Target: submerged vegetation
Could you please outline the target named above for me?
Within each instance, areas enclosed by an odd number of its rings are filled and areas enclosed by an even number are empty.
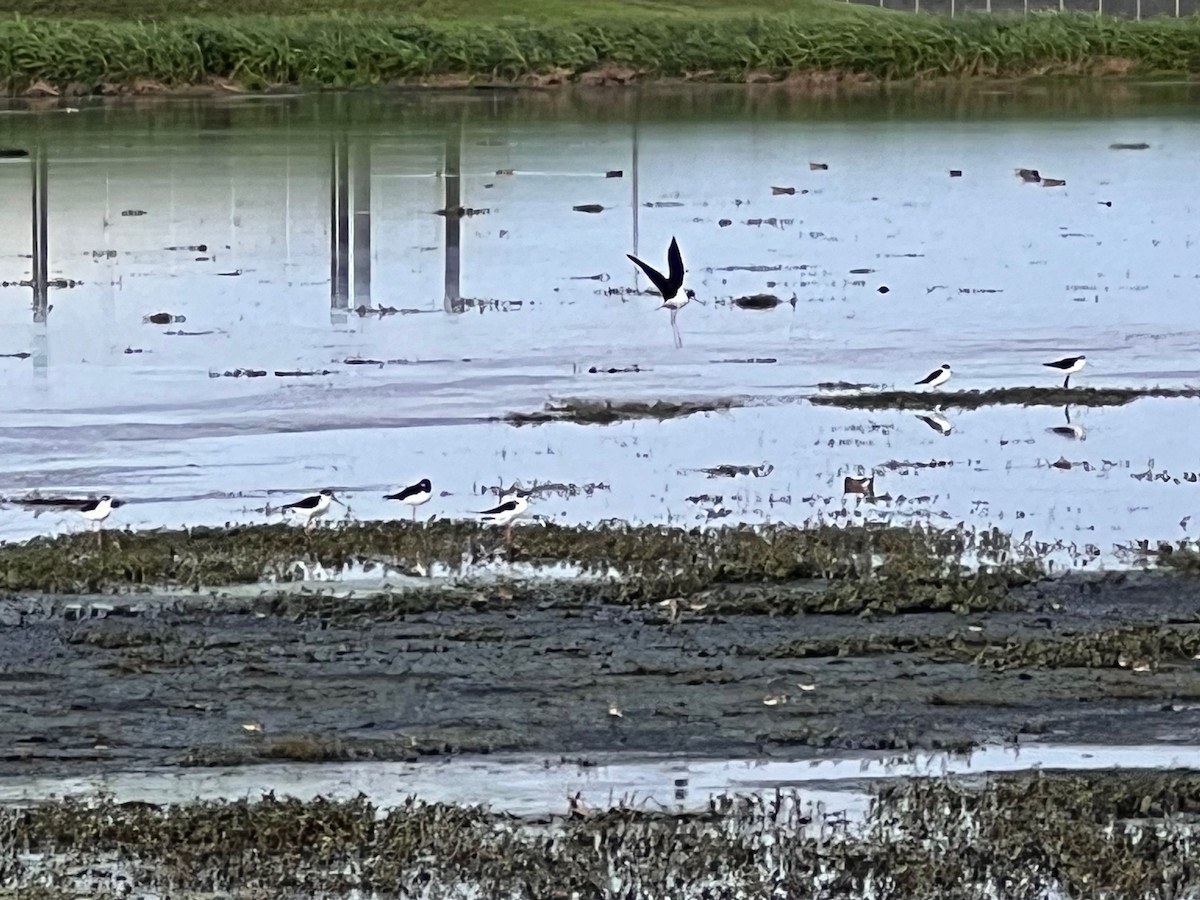
[[[985,390],[955,391],[925,391],[909,390],[875,391],[815,395],[809,399],[813,404],[853,409],[887,409],[926,410],[936,405],[942,408],[975,409],[991,405],[1060,406],[1099,407],[1124,405],[1140,398],[1200,398],[1200,388],[1068,388],[1006,387]]]
[[[503,420],[514,425],[533,425],[551,422],[571,422],[579,424],[612,424],[616,422],[640,419],[664,420],[689,416],[693,414],[728,410],[744,404],[744,400],[733,398],[719,398],[709,401],[685,401],[675,402],[658,400],[652,403],[637,401],[601,401],[577,399],[547,403],[542,411],[527,413],[513,412],[506,415]]]
[[[361,795],[353,800],[263,798],[164,806],[142,803],[58,801],[23,809],[0,809],[0,840],[6,883],[20,888],[70,890],[85,872],[95,897],[129,891],[233,893],[263,889],[316,896],[452,897],[470,888],[481,896],[556,897],[568,886],[588,886],[588,896],[708,898],[759,896],[914,897],[966,896],[1127,898],[1191,896],[1200,885],[1194,864],[1194,818],[1200,810],[1200,775],[1129,770],[1080,774],[1046,772],[992,775],[981,785],[948,778],[916,779],[879,788],[862,826],[813,808],[800,793],[714,797],[694,813],[619,807],[595,811],[579,803],[561,815],[518,817],[481,808],[409,801],[383,810]]]
[[[710,590],[713,607],[768,612],[991,608],[1002,604],[1007,587],[1025,582],[1041,573],[1036,560],[1021,561],[1007,535],[993,531],[873,526],[738,526],[708,530],[623,525],[572,527],[549,525],[519,528],[507,555],[511,561],[569,563],[600,575],[620,575],[618,579],[578,582],[569,592],[630,603]],[[0,547],[0,588],[75,593],[172,586],[196,589],[292,579],[312,564],[335,570],[348,564],[392,566],[402,571],[439,564],[457,568],[468,558],[486,558],[497,550],[498,535],[477,524],[441,520],[423,524],[396,522],[354,523],[306,534],[286,524],[193,529],[187,531],[109,532],[99,542],[91,535],[67,535]],[[983,565],[968,564],[968,553]],[[406,600],[397,611],[413,608]]]
[[[37,86],[44,91],[150,90],[212,83],[262,89],[278,86],[341,87],[413,83],[496,82],[560,83],[574,80],[623,83],[649,77],[720,81],[768,81],[793,76],[874,79],[1071,74],[1185,74],[1200,71],[1200,19],[1156,19],[1134,22],[1077,14],[945,17],[908,15],[820,0],[765,0],[730,11],[707,1],[672,7],[606,1],[583,10],[563,3],[484,4],[461,16],[462,5],[356,3],[340,14],[319,13],[298,0],[255,6],[255,16],[221,9],[213,2],[186,7],[198,17],[178,17],[181,7],[163,0],[107,6],[64,0],[52,4],[6,0],[0,8],[34,15],[0,17],[0,79],[14,92]]]

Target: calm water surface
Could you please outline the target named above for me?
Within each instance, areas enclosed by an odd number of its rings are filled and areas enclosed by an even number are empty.
[[[1194,401],[1140,401],[1122,409],[992,408],[948,415],[955,429],[944,438],[910,412],[848,412],[804,403],[827,380],[905,387],[943,361],[954,365],[956,388],[1056,384],[1041,362],[1081,351],[1095,362],[1077,381],[1097,385],[1200,384],[1200,256],[1199,88],[1177,85],[905,89],[850,97],[804,97],[773,89],[667,88],[646,91],[246,97],[30,107],[18,102],[0,113],[0,146],[42,147],[48,155],[50,274],[79,284],[52,290],[45,322],[34,322],[29,287],[0,287],[0,354],[0,381],[0,495],[111,493],[131,501],[111,521],[132,527],[264,520],[261,507],[327,484],[340,490],[362,519],[398,514],[379,494],[427,475],[442,495],[423,510],[457,517],[479,508],[484,490],[517,481],[600,485],[594,492],[539,501],[538,513],[565,521],[793,521],[844,515],[994,525],[1105,557],[1123,540],[1189,537],[1197,498]],[[663,423],[512,428],[493,417],[540,408],[550,398],[667,399],[752,396],[755,407]],[[30,164],[0,160],[0,282],[30,278]],[[670,237],[677,236],[701,300],[680,312],[682,350],[625,253],[662,265]],[[333,171],[349,159],[355,228],[370,233],[370,276],[352,271],[339,296]],[[84,527],[72,513],[32,513],[12,504],[0,511],[0,538]],[[874,468],[891,500],[863,508],[841,499],[841,476]],[[763,466],[761,477],[711,478],[699,469],[724,464]],[[769,311],[743,311],[730,300],[765,291],[786,301]],[[465,215],[453,237],[442,210],[457,180]],[[1068,182],[1058,189],[1020,182],[1019,165]],[[1087,436],[1074,442],[1049,431],[1069,414]],[[162,311],[187,320],[155,326],[142,318]],[[265,378],[222,377],[239,368],[269,371]],[[1110,150],[1113,142],[1149,143],[1147,150]],[[461,242],[457,279],[446,246]],[[310,377],[275,377],[275,370],[327,372]]]

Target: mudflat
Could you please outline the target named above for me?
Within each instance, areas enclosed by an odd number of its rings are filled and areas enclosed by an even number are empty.
[[[1194,583],[1186,576],[1158,573],[1075,574],[1014,586],[990,610],[839,614],[774,611],[763,596],[823,591],[818,581],[743,586],[648,601],[613,602],[611,591],[573,579],[363,591],[313,583],[267,589],[109,596],[24,596],[1,601],[0,775],[25,775],[288,760],[411,759],[431,755],[517,751],[586,757],[590,753],[673,751],[712,756],[802,756],[830,750],[931,748],[966,749],[983,742],[1132,743],[1193,740],[1200,723],[1200,636]],[[738,595],[754,598],[750,612],[736,612]]]

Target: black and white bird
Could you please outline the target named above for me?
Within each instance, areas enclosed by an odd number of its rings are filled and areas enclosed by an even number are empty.
[[[932,388],[936,388],[947,382],[953,373],[949,364],[944,364],[914,384],[919,385],[926,385]]]
[[[484,516],[486,521],[505,526],[505,542],[511,541],[512,522],[524,514],[528,508],[528,500],[529,492],[521,491],[513,491],[501,498],[501,502],[493,508],[479,512],[479,515]]]
[[[668,250],[668,272],[666,276],[651,266],[631,254],[627,254],[628,258],[643,270],[663,298],[660,308],[670,309],[670,318],[676,347],[681,347],[682,343],[676,320],[677,312],[691,300],[695,299],[694,291],[683,288],[685,271],[677,240],[673,237]]]
[[[384,499],[399,501],[411,506],[414,520],[416,520],[416,509],[430,500],[432,496],[432,488],[430,480],[425,478],[393,494],[385,495]]]
[[[79,513],[87,520],[93,524],[93,530],[98,531],[101,523],[109,517],[114,509],[121,504],[108,495],[104,495],[98,499],[91,500],[84,503],[78,508]]]
[[[305,520],[305,533],[310,532],[317,520],[325,514],[333,502],[339,503],[330,489],[322,489],[317,493],[292,503],[286,504],[281,507],[285,511],[290,510]]]
[[[1069,388],[1069,381],[1071,376],[1083,369],[1086,364],[1086,356],[1081,355],[1064,358],[1043,364],[1045,366],[1056,370],[1065,374],[1064,389]]]

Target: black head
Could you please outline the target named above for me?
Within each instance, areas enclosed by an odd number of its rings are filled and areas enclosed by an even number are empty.
[[[685,293],[686,297],[690,300],[696,300],[696,295],[694,290],[690,289],[685,289]]]
[[[333,497],[333,491],[330,489],[321,489],[318,493],[322,496],[329,497]]]
[[[948,370],[952,367],[948,364],[942,364],[941,368],[945,370]]]
[[[112,498],[108,495],[103,495],[100,499],[100,503],[110,502]]]
[[[432,488],[431,482],[427,477],[418,482],[416,486],[419,489],[424,492],[431,492]]]

